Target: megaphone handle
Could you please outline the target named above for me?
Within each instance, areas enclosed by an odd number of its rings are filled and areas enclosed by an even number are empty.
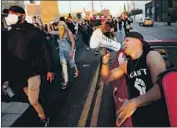
[[[106,53],[106,48],[100,48],[99,52],[101,56],[101,57],[105,55]]]

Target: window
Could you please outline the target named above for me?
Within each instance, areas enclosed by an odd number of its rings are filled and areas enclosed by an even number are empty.
[[[151,20],[151,18],[150,17],[146,17],[145,20]]]

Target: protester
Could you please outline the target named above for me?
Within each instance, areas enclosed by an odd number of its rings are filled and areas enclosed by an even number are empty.
[[[127,17],[126,16],[123,20],[124,25],[123,23],[125,34],[126,35],[129,33],[132,28],[131,26],[131,22],[129,21]]]
[[[68,17],[67,21],[66,22],[66,23],[68,27],[72,33],[75,40],[76,40],[76,29],[75,28],[76,26],[73,20],[71,20],[73,19]]]
[[[62,70],[64,82],[62,82],[62,89],[66,89],[67,88],[69,79],[68,76],[67,61],[69,62],[70,68],[71,68],[73,77],[78,77],[78,72],[79,74],[77,67],[76,63],[75,65],[75,59],[74,61],[75,55],[75,41],[73,37],[73,35],[69,28],[67,26],[65,22],[65,18],[64,17],[60,17],[60,20],[58,24],[58,31],[50,31],[49,33],[54,35],[58,35],[59,36],[58,38],[59,48],[60,48],[59,50],[60,62],[62,66]],[[71,46],[70,47],[69,41],[71,42]]]
[[[103,57],[102,62],[101,75],[105,82],[110,82],[115,80],[119,78],[125,74],[126,78],[127,88],[129,99],[118,99],[123,103],[122,107],[118,110],[118,117],[119,127],[128,117],[132,116],[132,122],[134,127],[165,127],[169,126],[167,110],[166,109],[164,100],[161,98],[161,94],[159,89],[159,85],[156,83],[157,77],[159,74],[166,70],[165,63],[162,57],[159,52],[151,50],[149,44],[145,42],[143,37],[140,33],[136,32],[130,32],[126,37],[123,43],[123,49],[126,56],[130,56],[127,61],[124,56],[122,57],[126,60],[119,67],[112,70],[109,69],[109,65],[110,53],[108,53]]]
[[[115,37],[117,37],[116,34],[115,35],[113,28],[114,30],[114,27],[112,23],[108,22],[107,21],[104,25],[104,29],[105,28],[103,32],[104,35],[111,39],[116,40],[118,39]]]
[[[89,27],[88,23],[82,23],[81,28],[80,30],[82,39],[85,45],[87,50],[89,50],[89,42],[90,38]]]
[[[3,17],[2,16],[1,27],[1,40],[2,38],[1,43],[1,84],[6,81],[8,80],[8,78],[9,72],[7,72],[9,63],[8,60],[9,56],[8,49],[8,37],[7,33],[8,35],[8,31],[5,27],[4,24],[5,24],[3,20],[5,18]]]
[[[72,19],[71,13],[69,13],[68,18]]]
[[[41,85],[43,76],[47,74],[47,78],[51,83],[54,78],[54,74],[52,73],[51,60],[51,56],[48,52],[45,42],[46,41],[42,32],[37,28],[30,24],[25,21],[26,14],[24,9],[18,6],[12,6],[8,9],[3,10],[6,11],[7,15],[6,19],[7,25],[11,26],[11,30],[8,33],[8,51],[10,56],[8,61],[9,61],[9,81],[11,81],[14,86],[19,86],[21,85],[25,92],[28,97],[30,103],[34,108],[36,112],[37,112],[42,124],[41,125],[46,127],[49,126],[49,117],[46,116],[43,109],[38,100]]]
[[[122,31],[122,21],[120,17],[118,20],[118,25],[119,27],[118,26],[119,31]]]

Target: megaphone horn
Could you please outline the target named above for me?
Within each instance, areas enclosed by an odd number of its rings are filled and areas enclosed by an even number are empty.
[[[109,38],[102,34],[104,33],[101,32],[101,28],[100,30],[99,28],[95,30],[92,35],[90,41],[90,48],[95,49],[95,48],[104,47],[115,51],[119,51],[121,49],[121,45],[120,43]]]

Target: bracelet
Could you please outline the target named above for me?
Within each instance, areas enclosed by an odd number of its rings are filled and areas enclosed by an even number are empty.
[[[102,63],[102,65],[108,65],[109,63],[110,62],[106,63]]]

